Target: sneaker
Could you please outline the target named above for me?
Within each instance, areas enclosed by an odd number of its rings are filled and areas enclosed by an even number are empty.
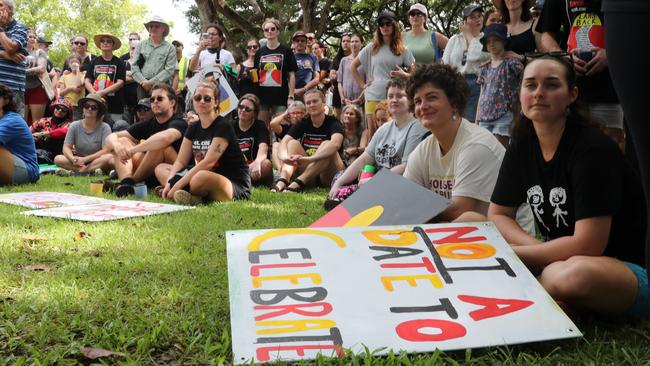
[[[154,190],[154,195],[158,197],[162,198],[162,194],[164,189],[164,186],[160,185],[158,186],[156,186]]]
[[[202,197],[194,195],[184,190],[179,190],[174,193],[173,198],[175,203],[183,205],[189,205],[193,206],[203,202],[201,201],[203,201]]]
[[[55,173],[58,176],[66,177],[71,175],[71,171],[63,168],[56,168]]]
[[[93,172],[95,176],[100,176],[104,175],[104,173],[102,169],[98,168],[93,171]]]
[[[114,169],[109,172],[109,179],[115,180],[119,178],[118,177],[116,170],[115,171]]]
[[[129,195],[135,195],[134,186],[130,184],[121,184],[115,187],[115,195],[118,197],[125,197]]]

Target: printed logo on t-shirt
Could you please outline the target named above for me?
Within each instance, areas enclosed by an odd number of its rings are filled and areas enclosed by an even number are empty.
[[[260,66],[259,85],[265,87],[282,87],[282,71],[283,67],[284,55],[282,54],[268,54],[260,57]]]
[[[305,133],[302,139],[301,143],[308,157],[315,154],[317,149],[324,141],[328,140],[328,135],[322,134],[311,134]]]
[[[568,211],[562,210],[561,206],[566,204],[567,197],[565,189],[561,187],[556,187],[550,190],[549,197],[549,202],[554,209],[552,216],[556,219],[556,228],[560,228],[560,220],[566,228],[569,226],[564,218],[565,215],[568,215]]]
[[[196,164],[200,163],[205,157],[209,149],[212,140],[196,140],[192,142],[192,150],[194,158]],[[216,168],[218,166],[218,162],[215,165]]]
[[[527,200],[532,209],[537,222],[541,225],[548,231],[550,231],[544,222],[541,216],[545,213],[542,207],[541,207],[544,202],[544,195],[541,186],[535,185],[527,190]]]
[[[585,0],[578,0],[569,2],[570,11],[573,15],[571,30],[568,41],[568,47],[569,51],[576,49],[583,50],[590,50],[595,47],[601,48],[605,48],[604,33],[604,25],[603,21],[598,13],[599,9],[588,9]]]
[[[238,138],[239,147],[243,154],[245,160],[247,164],[251,164],[253,162],[252,151],[254,144],[254,138],[252,137],[246,137],[242,138]]]
[[[94,91],[100,91],[114,85],[116,77],[117,69],[117,65],[95,65],[93,70],[93,74],[95,79],[93,85]]]
[[[563,209],[567,201],[567,195],[566,190],[562,187],[555,187],[550,190],[548,198],[548,204],[554,209],[551,216],[555,221],[555,227],[559,229],[562,225],[568,228],[569,226],[565,218],[569,213],[568,211]],[[544,215],[544,193],[542,187],[538,185],[536,185],[527,189],[527,201],[531,207],[536,220],[539,225],[544,228],[547,232],[551,231],[541,216]]]
[[[452,192],[454,184],[454,177],[432,177],[430,181],[430,186],[432,191],[448,199],[452,199]]]
[[[385,166],[393,167],[397,165],[401,162],[397,155],[397,151],[393,145],[385,144],[377,149],[375,153],[375,159],[378,165]]]

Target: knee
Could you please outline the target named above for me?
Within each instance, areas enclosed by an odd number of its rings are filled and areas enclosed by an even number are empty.
[[[563,261],[555,262],[549,265],[543,270],[540,281],[543,286],[554,299],[568,301],[579,299],[589,294],[594,271],[599,270],[589,256],[575,256]]]
[[[189,183],[192,188],[198,188],[203,187],[208,180],[211,173],[209,171],[203,170],[198,172],[190,179],[190,183]]]
[[[301,150],[302,150],[302,146],[300,143],[300,141],[293,139],[288,142],[287,147],[290,151]]]
[[[67,158],[63,155],[56,155],[54,159],[54,163],[57,165],[60,165],[65,164],[69,162]]]

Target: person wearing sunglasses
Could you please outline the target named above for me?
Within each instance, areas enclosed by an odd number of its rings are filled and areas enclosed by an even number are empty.
[[[123,62],[112,53],[121,47],[121,41],[115,36],[109,33],[102,33],[94,36],[93,39],[96,46],[100,49],[102,53],[99,57],[95,57],[88,65],[86,69],[85,80],[85,86],[88,93],[96,93],[107,101],[107,115],[110,124],[113,128],[118,121],[122,121],[122,114],[124,110],[123,94],[119,92],[125,83],[125,78],[126,70]]]
[[[81,65],[84,70],[87,64],[95,58],[95,56],[88,52],[88,45],[89,39],[84,35],[80,34],[75,36],[70,39],[70,48],[73,54],[78,55],[81,61]],[[63,69],[63,74],[71,71],[70,65],[66,62],[64,62]]]
[[[298,67],[295,76],[295,99],[302,100],[303,96],[306,91],[317,87],[320,80],[320,69],[318,61],[315,55],[311,53],[311,49],[307,49],[307,38],[305,32],[302,31],[298,31],[293,34],[292,40],[294,51],[294,55]]]
[[[447,37],[433,30],[429,30],[427,26],[428,16],[427,8],[423,4],[415,3],[409,8],[408,17],[411,30],[404,33],[404,43],[412,52],[416,63],[421,64],[425,64],[439,62],[442,55],[440,50],[445,49],[448,39]]]
[[[118,198],[134,194],[134,185],[139,182],[145,181],[152,176],[157,165],[161,163],[173,164],[178,154],[183,136],[187,128],[187,123],[178,113],[177,99],[175,92],[169,84],[158,83],[154,85],[151,90],[150,102],[153,118],[133,124],[125,130],[112,133],[106,138],[106,144],[114,159],[115,171],[120,182],[114,191]]]
[[[255,55],[261,46],[256,38],[251,38],[247,41],[246,50],[247,58],[241,63],[237,65],[238,79],[238,90],[240,95],[251,94],[257,95],[258,72],[255,68]]]
[[[50,105],[51,117],[44,117],[39,120],[34,122],[30,127],[37,149],[42,149],[48,151],[53,156],[61,154],[63,147],[64,139],[67,133],[69,125],[73,119],[73,111],[72,107],[68,101],[64,99],[60,99],[55,101]]]
[[[461,112],[463,117],[474,124],[476,118],[476,113],[480,91],[480,86],[477,81],[479,66],[490,59],[489,53],[483,51],[483,46],[480,41],[482,35],[483,19],[483,7],[476,5],[468,5],[463,9],[462,14],[461,31],[449,39],[442,58],[443,63],[456,67],[465,79],[469,88],[469,92],[465,110]]]
[[[177,159],[171,164],[160,164],[156,169],[156,176],[162,187],[155,189],[164,198],[174,200],[177,204],[194,205],[202,202],[250,199],[251,181],[248,166],[240,149],[232,124],[219,115],[219,88],[215,83],[204,81],[198,84],[192,98],[193,108],[199,116],[199,121],[190,125],[185,133]]]
[[[138,43],[131,61],[131,67],[133,80],[139,84],[137,91],[137,100],[150,96],[153,86],[158,83],[171,83],[177,64],[175,47],[164,38],[169,35],[170,29],[168,23],[163,20],[160,16],[155,15],[144,25],[149,33],[149,38]]]
[[[286,111],[275,116],[270,123],[270,129],[275,136],[275,140],[272,146],[272,161],[278,172],[281,171],[283,163],[279,158],[278,154],[280,147],[280,143],[284,137],[292,127],[302,120],[307,113],[304,103],[300,101],[294,101],[288,105],[288,107]]]
[[[349,69],[351,74],[364,91],[365,104],[364,111],[370,124],[374,123],[374,111],[377,103],[386,99],[388,85],[390,78],[405,75],[407,71],[411,69],[415,61],[412,52],[404,45],[401,28],[393,12],[385,10],[380,13],[376,21],[376,28],[374,32],[372,42],[364,47],[350,65]],[[357,71],[360,64],[366,72],[366,77],[365,81]]]
[[[100,175],[112,169],[111,158],[105,143],[106,138],[111,132],[109,125],[102,121],[107,111],[104,99],[98,94],[91,93],[79,100],[83,110],[83,119],[71,123],[65,136],[62,154],[55,156],[54,163],[59,167],[56,171],[56,175],[67,176],[74,174],[91,174]]]
[[[273,170],[272,164],[269,158],[270,136],[269,131],[263,121],[257,119],[260,103],[258,97],[252,94],[245,94],[240,99],[237,111],[237,118],[233,120],[233,126],[240,148],[249,167],[251,179],[253,184],[262,184],[268,186],[272,184]]]
[[[233,69],[236,68],[236,63],[231,52],[223,48],[224,42],[225,41],[223,32],[219,26],[215,24],[208,24],[205,28],[204,32],[201,36],[197,49],[190,61],[189,66],[189,71],[195,71],[209,66],[218,65],[230,65]]]
[[[27,125],[22,117],[17,111],[17,105],[14,99],[12,90],[7,86],[0,83],[0,186],[13,185],[37,182],[40,176],[34,140]],[[0,6],[0,13],[3,12],[2,6]]]
[[[259,76],[259,81],[257,94],[262,105],[260,109],[259,118],[268,124],[272,116],[285,111],[287,105],[291,103],[294,99],[294,92],[296,81],[296,72],[298,68],[296,60],[293,52],[290,48],[280,44],[278,37],[280,33],[280,22],[274,18],[268,18],[263,22],[262,27],[267,43],[256,52],[254,64]]]
[[[616,144],[604,134],[580,104],[575,69],[565,56],[546,54],[527,61],[519,94],[522,114],[515,122],[512,141],[505,155],[491,200],[488,216],[518,256],[537,276],[539,282],[559,304],[577,311],[588,311],[611,317],[650,318],[650,296],[644,260],[644,236],[647,222],[643,194],[639,179]],[[525,233],[514,220],[515,208],[526,202],[532,207],[539,234],[535,236]]]

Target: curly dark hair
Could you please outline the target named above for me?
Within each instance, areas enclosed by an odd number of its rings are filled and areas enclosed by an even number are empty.
[[[17,112],[18,108],[17,109],[17,104],[14,98],[14,92],[8,87],[0,82],[0,98],[4,98],[7,101],[3,107],[3,113],[5,114],[9,112]]]
[[[397,76],[399,77],[394,77],[390,79],[387,85],[386,90],[387,90],[392,87],[395,87],[403,90],[407,90],[408,80],[406,77]]]
[[[414,96],[417,90],[428,84],[430,84],[437,88],[443,90],[453,108],[460,114],[465,110],[469,93],[469,89],[463,76],[459,73],[455,67],[445,64],[423,64],[417,66],[408,79],[406,91],[411,104],[413,104]]]

